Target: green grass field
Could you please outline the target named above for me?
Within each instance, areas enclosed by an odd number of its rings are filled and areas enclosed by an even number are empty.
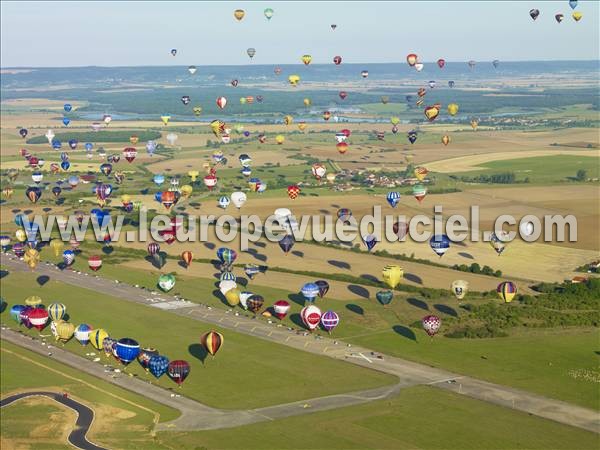
[[[454,174],[456,177],[466,176],[471,178],[480,175],[489,175],[510,172],[515,173],[517,181],[522,181],[528,177],[531,183],[546,184],[574,180],[578,170],[582,169],[587,172],[587,178],[600,178],[600,158],[593,156],[553,155],[551,156],[544,156],[497,161],[492,161],[480,165],[488,169]]]
[[[3,396],[19,391],[28,390],[52,390],[60,392],[66,391],[72,396],[86,404],[96,411],[97,419],[92,429],[91,438],[112,448],[119,447],[123,448],[123,443],[127,442],[127,448],[145,448],[153,442],[150,435],[154,418],[158,414],[161,422],[171,420],[180,415],[177,411],[56,362],[5,341],[1,341],[0,389]],[[48,423],[50,413],[63,409],[58,404],[51,406],[24,406],[25,399],[2,410],[1,431],[3,444],[7,440],[15,443],[14,447],[6,448],[21,448],[17,444],[21,440],[29,441],[32,428]],[[35,448],[58,448],[57,438],[50,427],[46,435],[35,435]],[[104,423],[97,424],[99,416]],[[116,416],[111,421],[110,415]],[[66,443],[59,443],[67,448]]]
[[[70,320],[74,324],[87,323],[96,328],[103,327],[115,338],[132,337],[143,346],[154,347],[171,359],[184,359],[190,362],[191,372],[180,393],[212,406],[228,409],[253,408],[392,384],[396,381],[395,377],[372,371],[325,357],[318,356],[201,323],[197,321],[173,315],[155,308],[129,303],[109,296],[57,282],[51,280],[43,286],[34,286],[30,274],[12,273],[3,279],[3,295],[9,306],[2,316],[2,321],[14,328],[19,328],[8,316],[10,305],[22,302],[22,285],[29,283],[28,295],[40,295],[47,305],[52,301],[60,301],[66,305]],[[214,327],[225,335],[225,345],[214,359],[207,357],[203,364],[200,359],[200,336]],[[69,350],[83,355],[94,350],[90,345],[83,347],[74,338],[64,346]],[[127,371],[155,383],[154,377],[144,371],[136,361],[128,366]],[[157,383],[172,390],[176,385],[164,375]],[[318,379],[335,379],[336,383],[318,383]],[[29,330],[28,335],[38,335],[37,330]],[[102,354],[102,363],[109,360]],[[51,334],[48,328],[43,334]]]

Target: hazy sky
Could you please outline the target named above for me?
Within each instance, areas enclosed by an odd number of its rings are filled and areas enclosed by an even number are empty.
[[[312,54],[314,63],[329,63],[334,55],[341,55],[345,62],[403,62],[407,53],[416,52],[424,62],[444,57],[447,61],[486,60],[508,60],[599,59],[599,5],[598,1],[580,0],[577,8],[584,16],[577,24],[571,17],[572,12],[567,0],[554,2],[533,1],[405,2],[222,2],[50,2],[1,1],[1,67],[30,66],[83,66],[248,64],[246,48],[257,48],[253,64],[298,63],[302,54]],[[235,8],[245,9],[246,16],[241,23],[233,18]],[[266,20],[262,12],[268,6],[276,11],[270,22]],[[530,8],[538,8],[541,13],[535,23],[529,16]],[[566,16],[559,25],[553,16],[561,11]],[[170,56],[170,48],[178,48],[177,57]],[[329,26],[333,23],[339,25],[334,32]]]

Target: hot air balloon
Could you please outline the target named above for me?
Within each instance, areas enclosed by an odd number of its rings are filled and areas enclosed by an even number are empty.
[[[28,199],[33,203],[35,203],[41,198],[42,192],[42,191],[39,187],[35,186],[31,186],[26,189],[25,194]]]
[[[245,265],[244,272],[248,277],[249,279],[253,279],[256,274],[260,273],[260,269],[258,265],[249,263]]]
[[[99,328],[101,329],[96,329],[90,332],[88,337],[90,342],[95,349],[99,350],[103,350],[103,340],[109,336],[107,332],[103,329]]]
[[[109,357],[112,353],[113,355],[113,347],[116,346],[117,340],[110,337],[107,337],[103,339],[102,344],[102,348],[104,352],[106,357]]]
[[[172,274],[163,274],[159,276],[158,283],[159,288],[164,292],[168,292],[174,287],[176,280],[174,275]]]
[[[68,341],[73,335],[75,331],[75,327],[72,323],[66,322],[61,320],[56,322],[56,339],[61,341],[64,343]]]
[[[413,186],[412,191],[413,197],[420,203],[422,202],[425,197],[427,193],[427,189],[424,185],[418,184],[417,184]]]
[[[320,292],[319,286],[318,286],[314,283],[309,282],[309,283],[304,284],[302,288],[301,289],[301,293],[304,297],[306,302],[313,303]]]
[[[339,324],[340,319],[337,313],[330,310],[326,312],[321,316],[321,326],[330,334],[333,329]]]
[[[374,247],[378,242],[376,236],[372,234],[369,234],[362,237],[363,243],[364,241],[366,248],[367,246],[368,251],[372,250]]]
[[[191,64],[188,68],[188,72],[193,75],[194,74],[195,74],[197,70],[196,66],[192,65]]]
[[[244,18],[245,14],[245,11],[241,9],[236,9],[234,12],[234,16],[236,20],[240,21]]]
[[[287,192],[290,199],[296,199],[299,195],[301,191],[301,189],[299,186],[295,185],[291,185],[287,187]]]
[[[441,319],[434,315],[426,315],[422,320],[422,325],[426,333],[432,338],[438,331],[441,325]]]
[[[237,286],[235,282],[230,280],[225,280],[220,283],[219,286],[221,293],[224,295],[227,302],[230,306],[234,307],[240,303],[240,291],[235,287]]]
[[[23,138],[25,138],[27,136],[28,132],[28,130],[24,128],[21,128],[19,131],[20,136]]]
[[[48,320],[48,312],[44,308],[40,307],[35,307],[30,310],[28,314],[28,319],[31,325],[37,329],[38,331],[42,331],[46,324]]]
[[[427,119],[431,122],[437,118],[440,112],[439,108],[435,106],[429,106],[425,108],[424,113]]]
[[[443,68],[445,65],[445,60],[443,59],[438,59],[437,62],[437,66],[438,64],[439,68]]]
[[[256,53],[256,52],[255,48],[248,48],[247,51],[248,56],[252,59]]]
[[[154,377],[158,379],[167,372],[170,363],[168,357],[157,354],[148,354],[149,358],[147,364],[147,369]]]
[[[505,249],[508,241],[509,235],[506,231],[500,231],[491,233],[490,238],[490,244],[494,249],[499,257]]]
[[[451,290],[455,296],[458,300],[462,300],[465,296],[467,293],[469,287],[469,283],[467,281],[463,280],[456,280],[452,282],[451,286]]]
[[[578,1],[576,0],[569,0],[569,7],[570,5],[571,9],[575,9],[577,7]]]
[[[126,366],[130,363],[135,359],[136,359],[140,351],[140,347],[139,343],[135,340],[130,338],[123,338],[118,340],[116,344],[116,354],[120,361]]]
[[[504,281],[498,285],[496,290],[499,297],[507,303],[510,303],[514,298],[517,293],[517,287],[515,283],[508,281]]]
[[[388,193],[386,197],[387,202],[389,203],[391,207],[395,208],[398,204],[401,198],[401,194],[399,192],[393,191]]]
[[[573,11],[572,18],[577,22],[578,22],[582,19],[583,15],[583,14],[577,11],[575,11],[574,13]]]
[[[181,387],[182,384],[190,373],[190,366],[188,362],[183,360],[176,360],[170,362],[167,369],[167,374],[169,377],[171,379]]]
[[[226,266],[230,266],[234,263],[237,258],[237,251],[228,248],[222,247],[216,251],[217,257],[222,264]]]
[[[90,339],[90,334],[93,328],[89,325],[84,323],[76,327],[74,331],[74,335],[76,339],[80,344],[84,346],[87,345]]]
[[[338,95],[339,95],[339,96],[343,101],[348,95],[349,94],[345,91],[340,91]]]
[[[176,56],[177,52],[177,49],[172,48],[170,52],[172,56]]]
[[[448,113],[452,116],[454,116],[458,113],[459,109],[459,108],[458,104],[454,103],[449,103],[447,109]]]
[[[407,137],[410,143],[413,144],[417,139],[417,132],[415,131],[410,131],[407,133]]]
[[[94,271],[98,271],[101,268],[102,264],[102,260],[100,256],[96,255],[93,255],[88,258],[88,265],[90,269]]]
[[[314,305],[310,305],[306,306],[301,310],[300,315],[302,320],[305,325],[311,332],[318,327],[322,315],[320,309]]]
[[[136,358],[138,362],[144,369],[148,371],[149,367],[149,363],[153,356],[159,356],[159,351],[154,348],[142,348]],[[166,364],[165,369],[166,371]]]
[[[386,306],[392,302],[393,298],[393,292],[389,290],[381,290],[383,291],[378,291],[376,294],[376,298],[379,303],[385,306]]]
[[[247,198],[246,194],[240,191],[237,191],[232,193],[230,197],[232,202],[236,208],[240,209],[246,202]]]
[[[531,9],[529,12],[530,17],[535,21],[539,15],[540,13],[538,9]]]
[[[429,242],[431,248],[438,256],[442,257],[447,251],[450,247],[450,239],[445,235],[434,235]]]
[[[273,16],[274,12],[272,8],[266,8],[264,11],[264,15],[267,20],[271,20],[271,19]]]
[[[279,300],[274,303],[273,307],[274,313],[277,318],[281,320],[286,316],[290,308],[290,303],[284,300]]]
[[[335,56],[333,59],[333,63],[336,65],[340,65],[342,61],[342,57],[340,56]]]
[[[295,240],[292,234],[287,234],[277,242],[282,250],[287,255],[295,243]]]
[[[446,147],[450,142],[450,137],[448,135],[444,135],[441,140],[441,141]]]
[[[393,289],[399,284],[403,277],[403,269],[396,265],[386,265],[382,271],[382,277],[384,282],[392,289]]]
[[[75,259],[75,254],[73,250],[65,250],[63,253],[63,261],[66,266],[68,266],[72,265]]]
[[[182,251],[181,257],[187,268],[190,266],[193,259],[193,255],[191,251],[184,251],[183,253]]]
[[[318,294],[319,298],[323,298],[326,294],[328,292],[329,288],[330,287],[328,282],[324,280],[316,280],[314,284],[318,286],[319,290]]]
[[[264,299],[261,295],[253,294],[252,296],[248,298],[246,303],[249,310],[255,314],[261,309],[264,303]]]
[[[308,65],[310,64],[312,60],[312,56],[307,54],[306,54],[301,57],[301,61],[306,65]]]
[[[368,78],[369,74],[368,70],[364,70],[362,71],[361,72],[361,77],[364,78]]]
[[[311,166],[311,170],[313,175],[316,179],[320,181],[321,180],[323,176],[325,176],[327,170],[324,164],[320,163],[315,163]]]
[[[426,177],[428,175],[429,171],[424,167],[419,166],[414,169],[414,174],[416,178],[420,181],[423,181]]]
[[[128,147],[123,150],[123,155],[126,160],[130,163],[135,159],[137,155],[137,150],[132,147]]]

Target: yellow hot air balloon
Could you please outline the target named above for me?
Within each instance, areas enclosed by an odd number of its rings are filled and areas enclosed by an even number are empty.
[[[196,170],[190,170],[192,171],[188,171],[188,175],[191,179],[192,182],[196,182],[197,177],[199,176],[199,172]]]
[[[193,191],[193,187],[189,185],[185,185],[180,188],[180,189],[182,196],[187,199],[188,198],[190,197]]]
[[[50,247],[51,247],[54,253],[55,257],[59,257],[62,253],[62,251],[64,247],[64,243],[59,239],[52,239],[50,243]]]
[[[288,77],[288,80],[291,85],[296,86],[300,80],[300,76],[293,74]]]
[[[18,241],[21,242],[21,243],[26,241],[27,237],[26,233],[23,229],[19,229],[15,231],[15,236]]]
[[[446,147],[450,142],[450,137],[448,135],[444,135],[441,140],[441,141]]]
[[[36,307],[41,304],[42,304],[42,300],[39,296],[33,295],[31,296],[30,296],[25,299],[25,303],[27,306]]]
[[[298,127],[300,131],[304,131],[306,129],[307,125],[305,122],[299,122],[298,125]]]
[[[234,12],[234,16],[236,20],[240,21],[244,18],[245,14],[245,11],[241,9],[236,9]]]
[[[127,194],[122,194],[120,198],[122,203],[125,205],[131,202],[131,196]]]
[[[306,54],[301,57],[302,62],[306,65],[308,65],[310,64],[312,60],[312,56],[307,54]]]
[[[403,269],[396,265],[388,265],[383,268],[382,275],[384,281],[390,288],[394,289],[400,282],[403,277]]]
[[[420,181],[422,181],[425,179],[429,172],[427,171],[429,170],[424,167],[416,167],[414,170],[414,174],[416,178]]]
[[[63,343],[68,341],[73,335],[75,330],[75,327],[71,322],[61,321],[56,323],[56,339],[62,341]]]
[[[451,289],[456,298],[460,300],[464,298],[467,293],[469,287],[469,283],[467,281],[463,280],[454,280],[451,285]]]
[[[583,14],[577,11],[574,11],[572,15],[573,19],[577,22],[580,21],[583,16]]]
[[[100,328],[101,329],[96,329],[90,332],[89,335],[89,339],[92,346],[98,350],[103,350],[103,340],[107,337],[109,337],[109,334],[104,329]]]
[[[472,119],[470,123],[471,123],[471,126],[474,132],[477,129],[478,125],[478,120],[476,119]]]
[[[429,121],[432,121],[439,115],[440,111],[436,106],[428,106],[424,111],[425,116],[426,116]]]
[[[289,124],[293,123],[293,117],[290,115],[286,115],[284,118],[284,124],[287,125],[291,125]]]
[[[7,199],[10,199],[12,196],[14,191],[13,188],[9,187],[7,187],[2,190],[2,196]]]
[[[513,300],[517,293],[517,285],[510,281],[506,281],[499,284],[497,288],[497,293],[499,297],[507,303],[509,303]]]
[[[40,256],[38,251],[35,249],[30,248],[28,249],[27,249],[24,255],[24,260],[29,267],[33,270],[38,264],[40,260]]]
[[[312,103],[312,102],[310,98],[305,98],[304,97],[303,102],[306,107],[309,107]]]
[[[212,120],[210,124],[212,130],[215,136],[218,137],[224,132],[226,124],[223,121],[219,120]]]
[[[235,306],[239,304],[240,300],[240,293],[239,289],[235,288],[232,288],[225,293],[225,297],[227,301],[230,306]]]
[[[160,118],[164,125],[167,126],[171,117],[170,115],[162,115]]]
[[[285,140],[285,136],[281,135],[277,135],[275,138],[277,144],[279,145],[283,144]]]
[[[400,122],[400,118],[395,116],[394,116],[390,118],[390,122],[394,125],[398,125]]]
[[[447,108],[448,113],[452,116],[456,115],[458,113],[459,109],[459,108],[458,104],[454,103],[450,103]]]

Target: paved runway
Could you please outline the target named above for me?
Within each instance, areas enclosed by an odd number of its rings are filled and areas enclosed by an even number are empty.
[[[341,341],[302,333],[298,334],[276,324],[235,314],[233,312],[181,300],[163,293],[154,295],[144,290],[96,276],[65,270],[61,271],[55,266],[41,263],[36,269],[37,275],[47,275],[58,281],[102,292],[125,301],[129,301],[164,310],[166,314],[175,314],[218,326],[294,348],[344,361],[397,376],[400,384],[387,388],[386,396],[393,395],[399,388],[423,384],[430,385],[498,405],[518,410],[569,425],[600,433],[600,412],[534,394],[521,390],[484,381],[421,364],[386,355],[374,356],[380,353],[362,347],[351,346]],[[365,395],[350,393],[346,395],[332,396],[247,411],[222,411],[213,409],[189,399],[178,398],[175,407],[184,413],[181,417],[167,424],[160,424],[156,429],[212,429],[237,425],[344,406],[371,401],[369,393]],[[2,264],[11,270],[28,271],[27,266],[23,262],[2,255]],[[126,388],[171,406],[173,402],[160,401],[161,396],[149,397],[148,384],[143,382],[141,389],[132,389],[126,381],[118,383]],[[308,410],[300,406],[306,403],[314,406]],[[211,412],[202,418],[197,411]],[[381,395],[382,389],[377,389],[374,396]],[[2,330],[3,339],[7,330]],[[101,365],[90,363],[101,369]]]
[[[74,430],[68,435],[68,441],[77,448],[85,450],[106,450],[105,448],[96,445],[87,440],[86,436],[92,423],[94,418],[94,414],[93,410],[82,404],[70,398],[65,397],[61,394],[55,392],[43,391],[37,391],[33,392],[26,392],[13,395],[0,400],[0,408],[4,408],[21,399],[33,396],[46,396],[67,407],[75,411],[78,415]]]

